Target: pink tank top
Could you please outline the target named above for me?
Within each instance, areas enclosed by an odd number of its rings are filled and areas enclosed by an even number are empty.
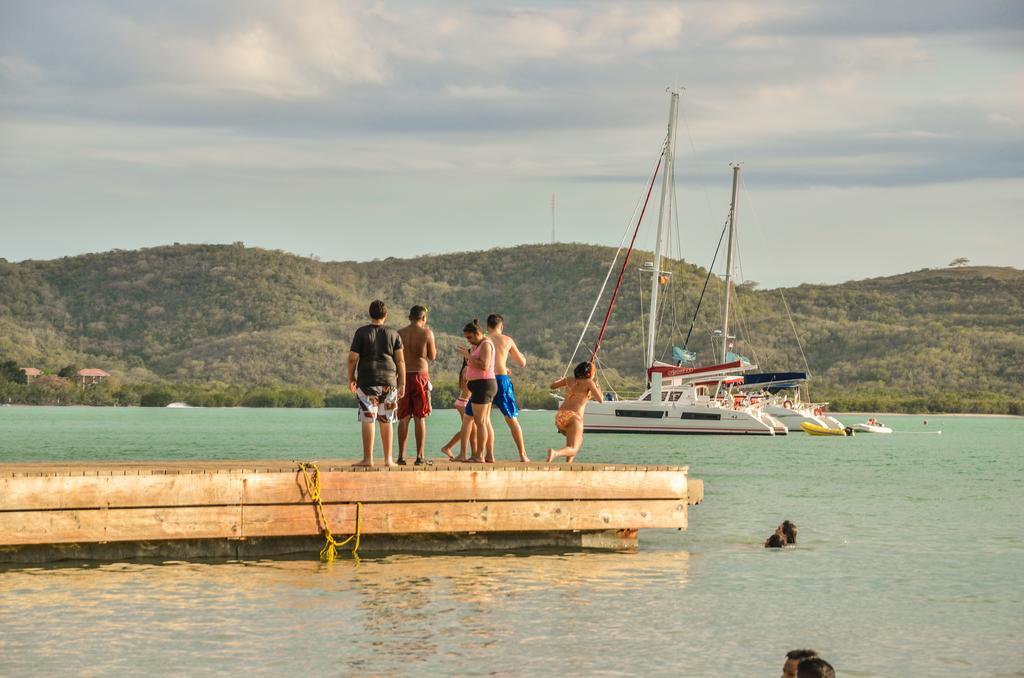
[[[491,344],[492,348],[490,360],[486,370],[473,367],[471,364],[467,366],[467,380],[471,381],[476,380],[491,379],[495,379],[494,364],[495,352],[492,344],[489,339],[485,339],[473,349],[469,352],[471,357],[478,360],[480,359],[480,354],[485,343]]]

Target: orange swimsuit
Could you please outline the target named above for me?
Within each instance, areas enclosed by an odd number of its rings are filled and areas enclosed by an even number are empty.
[[[567,384],[568,392],[561,408],[556,412],[555,419],[556,429],[561,433],[565,433],[570,422],[577,419],[582,425],[583,419],[582,414],[572,409],[566,408],[565,405],[571,402],[574,397],[583,396],[583,408],[590,399],[589,393],[580,394],[578,393],[573,393],[572,389],[578,381],[574,379],[571,384]]]
[[[561,433],[565,433],[569,423],[573,421],[573,419],[583,421],[579,414],[573,411],[561,409],[556,412],[555,419],[556,429]]]

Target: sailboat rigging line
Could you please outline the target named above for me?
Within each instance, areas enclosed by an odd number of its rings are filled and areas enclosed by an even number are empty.
[[[689,127],[688,120],[681,105],[679,115],[682,121],[692,153],[695,165],[700,165],[700,158],[696,150],[692,135]],[[706,185],[702,185],[702,191],[709,221],[713,220],[713,212],[709,195]]]
[[[629,232],[632,220],[640,206],[640,198],[636,204],[624,231],[615,255],[608,269],[605,279],[593,305],[587,320],[584,324],[578,341],[563,373],[563,378],[567,375],[580,348],[586,333],[589,328],[616,264]],[[652,183],[657,174],[665,150],[664,144],[659,158],[651,177]],[[637,235],[634,231],[634,240]],[[647,196],[649,200],[649,191]],[[646,199],[644,205],[646,206]]]
[[[594,370],[595,375],[603,375],[604,379],[603,379],[608,391],[615,393],[615,390],[607,376],[607,371],[603,362],[599,358],[595,358],[596,364],[598,369]],[[601,381],[601,376],[597,377],[599,384]]]
[[[667,140],[658,160],[655,170],[652,176],[642,209],[635,228],[629,247],[626,252],[623,264],[621,268],[600,330],[594,348],[591,358],[592,363],[596,358],[600,349],[604,334],[606,330],[614,304],[621,286],[623,277],[636,241],[637,236],[653,190],[654,185],[668,146]]]
[[[779,288],[780,297],[783,303],[785,311],[786,311],[788,320],[794,333],[794,337],[798,346],[804,366],[808,376],[812,376],[800,338],[787,301],[781,288]]]
[[[741,304],[739,298],[739,291],[737,290],[734,297],[734,301],[735,315],[743,337],[746,344],[749,348],[750,353],[753,360],[754,364],[764,367],[764,363],[759,359],[757,350],[753,342],[750,337],[754,336],[750,333],[746,320],[745,311],[741,308]]]
[[[637,271],[638,279],[638,284],[640,307],[640,312],[639,316],[640,320],[641,338],[641,346],[646,346],[647,343],[646,338],[646,334],[644,318],[643,282],[643,277],[642,272],[639,268]],[[645,370],[647,365],[642,368]]]
[[[674,180],[671,183],[672,190],[669,196],[669,219],[670,227],[667,234],[668,242],[667,250],[670,254],[674,243],[678,249],[678,216],[676,202],[676,186]],[[656,337],[660,334],[664,326],[668,304],[663,303],[659,309],[659,315],[655,324],[656,330]],[[672,271],[670,271],[668,281],[665,286],[665,292],[668,293],[671,288],[672,276]],[[674,309],[675,304],[674,289],[672,289],[673,294],[668,294],[668,298]],[[670,349],[671,341],[662,352],[662,362],[664,362],[664,358]],[[673,223],[676,236],[675,243],[673,241]],[[676,259],[678,262],[682,259],[681,254],[677,254]],[[661,272],[658,270],[657,275],[661,276]],[[673,222],[673,216],[677,219]]]
[[[800,338],[782,287],[778,287],[778,291],[787,315],[788,320],[798,347],[805,370],[808,376],[812,376]],[[746,186],[744,177],[741,174],[740,181],[747,204],[753,216],[756,227],[763,244],[767,247],[767,240],[760,222],[759,217],[750,195],[749,191]],[[808,390],[808,400],[809,398],[809,388]]]
[[[690,327],[688,331],[682,347],[685,351],[688,347],[688,342],[692,334],[699,311],[708,286],[709,281],[713,273],[713,268],[723,240],[729,224],[729,218],[727,217],[724,225],[711,263],[708,268],[708,272],[692,318]]]
[[[758,357],[758,353],[752,338],[754,336],[749,330],[744,311],[741,307],[739,295],[739,286],[736,286],[734,296],[734,301],[736,312],[736,317],[745,343],[749,348],[750,353],[754,363],[764,368],[767,367]],[[739,245],[739,235],[737,232],[736,237],[736,250],[735,254],[737,263],[737,269],[740,280],[746,280],[743,270],[741,254],[742,249]]]
[[[672,187],[671,212],[673,228],[669,230],[670,247],[675,245],[675,260],[681,264],[683,260],[681,242],[676,185],[673,181]],[[673,288],[673,293],[669,295],[672,308],[672,327],[670,336],[675,337],[682,335],[678,320],[678,308],[679,304],[675,290],[680,288]],[[672,342],[665,346],[662,356],[663,363],[669,352]]]
[[[659,333],[664,324],[664,320],[666,315],[666,309],[669,304],[661,304],[661,308],[659,310],[659,315],[656,323],[656,327]],[[671,278],[669,278],[669,282],[664,286],[666,292],[668,292],[669,286],[671,283]],[[662,273],[658,272],[659,278]],[[661,285],[660,280],[658,285]]]
[[[595,364],[598,369],[595,370],[595,379],[599,382],[599,387],[602,380],[602,374],[603,376],[603,380],[607,387],[605,390],[609,392],[615,393],[617,392],[607,375],[607,370],[606,370],[603,362],[599,358],[597,358]]]

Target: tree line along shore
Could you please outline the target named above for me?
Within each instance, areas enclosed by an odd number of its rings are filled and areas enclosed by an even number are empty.
[[[183,403],[195,407],[313,408],[334,407],[356,407],[355,395],[341,384],[334,388],[321,388],[279,385],[248,386],[235,384],[126,383],[116,375],[85,385],[73,377],[54,374],[42,374],[30,380],[18,376],[19,370],[12,361],[0,361],[0,404],[54,406],[119,406],[164,407],[172,403]],[[517,394],[521,407],[528,409],[557,409],[557,403],[548,390],[528,384],[517,386]],[[432,384],[432,400],[436,409],[449,408],[460,393],[456,380],[443,380]]]
[[[383,298],[398,318],[413,304],[427,305],[440,352],[432,371],[435,407],[447,407],[461,360],[455,350],[465,322],[497,311],[506,318],[506,328],[530,360],[514,377],[524,408],[554,407],[546,386],[564,370],[615,252],[611,247],[564,243],[364,262],[330,262],[237,244],[231,245],[177,245],[67,257],[48,261],[0,262],[0,359],[39,369],[44,380],[28,386],[0,379],[0,402],[135,405],[173,400],[201,405],[315,406],[351,402],[344,389],[343,360],[354,329],[363,323],[368,299]],[[809,371],[812,399],[832,401],[834,410],[1020,414],[1024,395],[1024,270],[966,265],[829,285],[809,285],[763,290],[750,280],[739,285],[732,301],[738,352],[751,358],[762,371]],[[667,259],[662,264],[671,274],[663,292],[659,349],[667,353],[686,336],[705,280],[708,285],[688,346],[702,363],[714,362],[711,329],[721,326],[722,280],[688,261]],[[636,305],[646,292],[642,275],[633,269],[624,278],[620,304],[615,307],[603,345],[601,383],[624,393],[641,389],[644,324],[637,319]],[[111,374],[102,388],[77,388],[49,379],[70,363]],[[637,267],[651,257],[637,251]]]
[[[341,384],[334,388],[301,387],[284,385],[250,386],[229,384],[125,383],[115,375],[100,383],[82,387],[71,380],[54,375],[28,383],[11,381],[0,374],[0,403],[13,405],[78,406],[164,407],[172,403],[183,403],[195,407],[313,408],[334,407],[347,408],[356,407],[355,396]],[[921,414],[938,414],[942,413],[1024,415],[1024,399],[1014,400],[990,393],[972,394],[935,393],[930,395],[902,396],[886,391],[873,394],[830,395],[826,393],[815,393],[831,404],[832,412],[851,412]],[[545,386],[517,380],[517,398],[522,409],[557,409],[558,403]],[[449,409],[458,395],[458,383],[451,379],[441,379],[433,383],[432,400],[435,409]]]

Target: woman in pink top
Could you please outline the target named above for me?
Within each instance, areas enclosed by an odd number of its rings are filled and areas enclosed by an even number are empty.
[[[471,395],[472,417],[463,422],[462,435],[463,445],[469,444],[470,423],[475,424],[475,444],[469,461],[475,463],[494,463],[494,432],[490,420],[491,403],[497,392],[497,386],[494,369],[495,352],[493,344],[484,334],[476,318],[464,327],[464,336],[470,344],[471,348],[459,347],[458,351],[467,361],[467,385]]]

